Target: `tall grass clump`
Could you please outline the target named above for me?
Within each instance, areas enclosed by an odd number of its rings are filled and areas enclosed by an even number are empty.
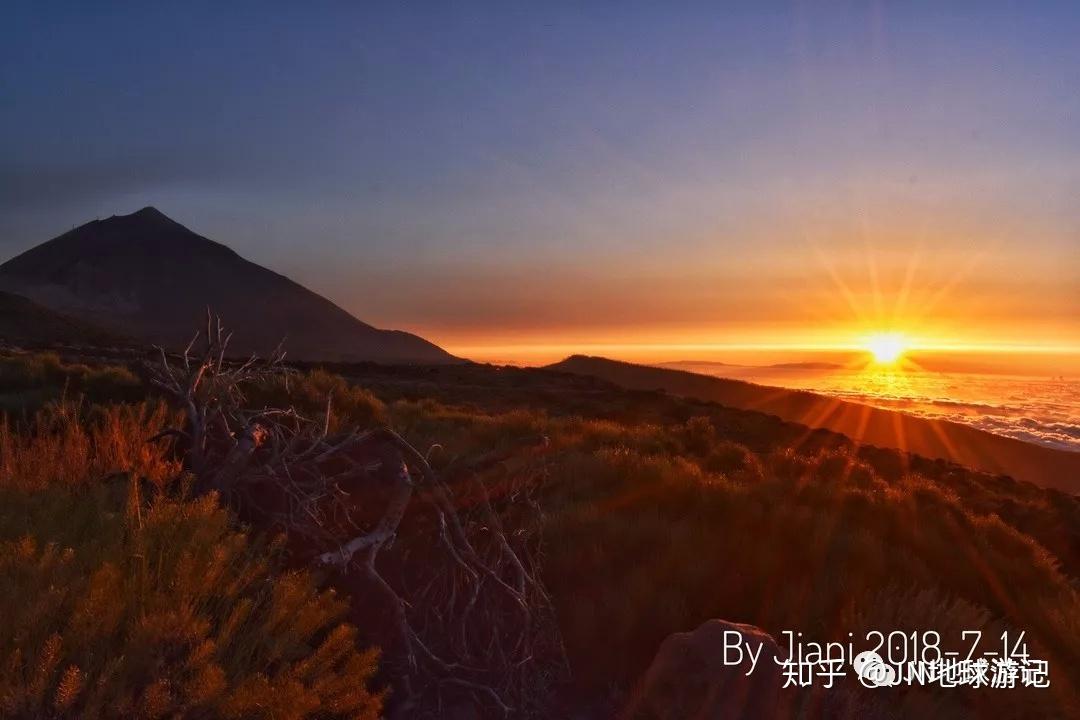
[[[69,400],[46,404],[29,423],[0,418],[0,492],[28,492],[80,486],[95,483],[116,473],[127,473],[156,485],[162,485],[179,474],[179,463],[165,456],[160,447],[147,442],[154,433],[174,418],[163,402],[129,405],[93,406]]]

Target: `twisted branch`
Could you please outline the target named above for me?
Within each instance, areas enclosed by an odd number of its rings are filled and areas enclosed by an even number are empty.
[[[399,715],[436,717],[447,699],[466,697],[491,717],[538,715],[551,683],[566,673],[566,663],[549,595],[538,578],[539,530],[544,517],[529,494],[535,477],[510,477],[505,497],[525,499],[515,504],[517,514],[524,518],[511,537],[480,475],[508,459],[505,452],[484,457],[456,470],[474,500],[466,510],[455,504],[452,488],[432,469],[427,456],[390,429],[381,428],[331,435],[331,401],[320,420],[307,419],[293,408],[249,408],[245,389],[289,375],[280,347],[267,359],[227,360],[230,335],[208,311],[202,351],[194,353],[199,333],[178,357],[160,351],[160,366],[151,369],[151,380],[184,410],[184,426],[162,430],[154,439],[171,439],[201,492],[218,492],[246,520],[260,527],[284,532],[296,559],[332,570],[345,587],[360,583],[389,610],[393,628],[384,628],[383,659],[400,673],[396,694]],[[405,547],[387,552],[406,534]]]

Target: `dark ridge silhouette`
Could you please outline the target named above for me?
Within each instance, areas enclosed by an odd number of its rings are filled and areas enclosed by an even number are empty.
[[[733,368],[737,369],[786,370],[835,370],[844,369],[844,365],[838,363],[818,361],[791,362],[762,365],[745,365],[713,361],[678,360],[669,362],[657,363],[656,367],[666,367],[678,369],[690,368],[692,370]]]
[[[730,407],[763,412],[813,428],[821,428],[843,434],[862,444],[902,450],[929,458],[942,458],[980,471],[1006,475],[1044,487],[1059,489],[1074,494],[1080,492],[1080,453],[1057,450],[990,433],[952,422],[917,417],[806,392],[765,386],[678,370],[637,365],[598,357],[576,355],[547,367],[552,370],[596,377],[626,388],[640,390],[660,390],[676,395],[714,402]]]
[[[88,345],[119,344],[125,342],[121,337],[90,324],[51,310],[25,297],[0,291],[0,342],[25,347],[36,347],[58,345]]]
[[[430,364],[458,362],[456,358],[423,338],[401,331],[377,329],[360,321],[325,298],[283,276],[240,257],[232,249],[194,233],[150,206],[132,214],[90,222],[25,252],[0,266],[0,289],[19,293],[47,307],[133,338],[174,348],[186,346],[193,328],[202,325],[208,306],[236,331],[229,348],[235,354],[268,353],[285,337],[289,355],[298,359]]]

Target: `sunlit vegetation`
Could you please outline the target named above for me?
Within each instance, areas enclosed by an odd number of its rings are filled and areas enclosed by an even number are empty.
[[[617,694],[632,686],[665,636],[715,617],[757,625],[775,634],[788,629],[825,642],[870,629],[937,630],[949,642],[965,630],[1028,632],[1030,654],[1050,661],[1054,692],[999,693],[908,691],[889,706],[893,717],[1063,717],[1074,711],[1080,664],[1080,501],[1062,493],[875,448],[857,448],[842,437],[806,431],[770,417],[649,393],[632,393],[551,374],[483,369],[431,378],[422,372],[338,368],[350,379],[319,369],[249,393],[254,407],[290,402],[311,416],[324,413],[328,393],[334,426],[389,425],[428,454],[436,471],[503,450],[509,456],[480,474],[496,506],[509,478],[532,477],[545,513],[542,571],[555,600],[576,693]],[[40,416],[32,435],[8,424],[0,435],[0,611],[7,621],[0,636],[0,693],[5,715],[77,714],[114,706],[161,716],[207,711],[212,715],[295,717],[330,712],[374,718],[381,698],[371,689],[376,656],[363,648],[372,628],[341,626],[342,602],[302,573],[283,571],[275,547],[248,539],[212,497],[185,497],[175,464],[142,442],[171,412],[154,401],[115,408],[63,405]],[[544,446],[519,450],[523,438],[546,437]]]
[[[1006,629],[1027,631],[1033,656],[1049,660],[1058,686],[1054,693],[1018,692],[1006,697],[944,690],[928,701],[920,692],[893,708],[917,717],[931,707],[942,716],[1053,716],[1074,701],[1080,657],[1080,600],[1076,587],[1080,558],[1080,502],[1061,493],[882,450],[827,440],[797,448],[762,436],[787,434],[780,422],[686,402],[680,410],[690,416],[676,421],[678,401],[655,399],[643,422],[601,420],[581,414],[581,395],[576,395],[574,414],[558,414],[559,402],[540,409],[486,413],[410,399],[389,404],[392,422],[412,437],[442,444],[444,457],[480,452],[528,435],[543,434],[551,441],[543,459],[523,459],[521,468],[503,467],[498,472],[525,472],[525,465],[543,464],[546,479],[545,507],[548,512],[546,578],[554,593],[576,683],[596,688],[634,682],[666,635],[716,617],[755,624],[775,633],[790,629],[821,641],[846,639],[846,633],[878,629],[935,630],[955,645],[964,630],[981,630],[995,639]],[[501,485],[497,472],[486,479],[492,488]],[[731,437],[759,446],[757,453]],[[597,415],[608,406],[597,400]]]
[[[230,717],[234,718],[379,717],[382,696],[372,688],[378,651],[361,649],[355,628],[343,622],[347,604],[330,590],[318,590],[309,574],[285,569],[277,545],[251,540],[212,496],[188,498],[176,464],[145,440],[167,412],[159,405],[81,408],[70,401],[48,408],[19,433],[8,423],[0,431],[0,617],[0,715],[7,717]]]

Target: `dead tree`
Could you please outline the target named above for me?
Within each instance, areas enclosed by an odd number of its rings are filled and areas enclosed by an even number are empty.
[[[157,438],[171,438],[199,492],[216,492],[246,521],[262,529],[284,533],[294,561],[329,570],[338,586],[348,589],[356,608],[378,607],[377,621],[365,623],[364,610],[356,611],[357,624],[377,638],[394,692],[392,705],[402,717],[440,716],[449,703],[468,703],[488,717],[525,717],[542,713],[545,693],[566,671],[566,662],[550,598],[537,573],[542,512],[532,496],[535,477],[506,473],[495,499],[478,476],[506,459],[497,453],[448,468],[454,487],[432,469],[427,457],[389,428],[359,429],[330,434],[331,398],[322,418],[307,418],[291,407],[249,407],[246,390],[290,375],[279,349],[268,358],[234,362],[227,358],[229,336],[209,313],[206,327],[178,357],[161,351],[160,366],[151,368],[151,380],[183,409],[183,427],[165,429]]]

